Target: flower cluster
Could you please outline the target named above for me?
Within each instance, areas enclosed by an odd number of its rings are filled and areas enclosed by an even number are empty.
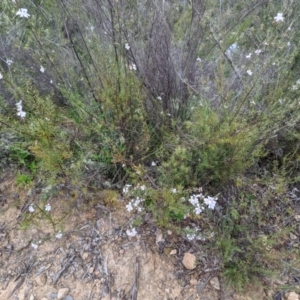
[[[128,229],[126,232],[126,233],[128,237],[133,237],[137,235],[137,232],[135,228],[131,229],[132,230]]]
[[[134,209],[135,209],[139,212],[141,212],[143,209],[144,208],[140,206],[144,200],[144,199],[137,197],[136,198],[130,201],[126,206],[127,211],[129,212],[133,210]]]
[[[21,117],[21,118],[25,118],[26,114],[27,113],[23,111],[22,106],[22,100],[20,100],[20,101],[16,103],[17,111],[17,115]]]
[[[188,227],[186,229],[187,235],[186,233],[186,238],[190,241],[197,239],[198,240],[205,240],[205,238],[203,238],[203,236],[199,233],[197,232],[201,229],[197,228],[191,229],[192,228]]]
[[[194,207],[194,210],[195,214],[199,215],[204,209],[204,206],[200,204],[199,200],[203,200],[203,202],[209,209],[214,210],[216,203],[217,199],[218,198],[209,196],[205,197],[202,193],[198,194],[194,194],[190,196],[189,200],[190,204]]]

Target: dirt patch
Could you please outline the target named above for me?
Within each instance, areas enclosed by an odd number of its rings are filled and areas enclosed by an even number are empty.
[[[152,223],[138,229],[138,234],[134,237],[128,237],[127,232],[130,216],[126,210],[119,208],[114,212],[99,204],[80,210],[74,204],[72,209],[64,204],[70,201],[68,193],[59,193],[43,202],[51,206],[52,221],[45,215],[37,213],[36,218],[30,219],[32,215],[28,211],[29,206],[36,201],[40,194],[27,191],[23,192],[17,189],[12,178],[3,180],[0,185],[1,199],[6,199],[1,204],[0,243],[0,299],[30,300],[43,299],[87,300],[102,299],[139,299],[143,300],[194,299],[208,300],[219,299],[242,299],[232,291],[226,289],[220,276],[216,261],[207,256],[207,251],[191,244],[186,244],[170,232],[163,233]],[[189,270],[182,265],[182,258],[187,251],[197,257],[196,268]],[[247,299],[271,299],[265,290],[259,290]],[[57,235],[61,230],[62,236]]]

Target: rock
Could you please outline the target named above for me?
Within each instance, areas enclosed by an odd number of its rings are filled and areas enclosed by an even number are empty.
[[[299,295],[294,292],[290,292],[286,294],[284,298],[286,300],[299,300]]]
[[[68,295],[62,300],[73,300],[73,296],[72,298],[70,295]]]
[[[290,237],[292,240],[296,240],[297,238],[297,236],[292,233],[290,233]]]
[[[193,286],[197,285],[197,280],[193,278],[190,280],[190,285],[194,285]]]
[[[195,255],[194,255],[190,253],[186,252],[184,255],[182,262],[185,267],[186,268],[191,270],[195,268],[196,266],[196,259]]]
[[[36,298],[32,295],[30,295],[29,300],[34,300]]]
[[[44,273],[40,274],[42,275],[37,276],[35,280],[37,284],[37,285],[42,286],[44,286],[46,284],[47,280],[47,275]]]
[[[177,250],[175,249],[174,249],[170,251],[170,255],[176,255],[177,254]]]
[[[69,291],[69,288],[62,288],[58,290],[57,299],[60,300],[61,300],[66,297]]]
[[[175,298],[179,297],[181,293],[181,288],[180,287],[176,287],[176,288],[172,290],[172,296]]]
[[[88,252],[84,252],[82,255],[82,259],[85,260],[87,260],[89,255]]]
[[[220,283],[218,277],[214,277],[210,279],[210,283],[216,290],[220,290]]]

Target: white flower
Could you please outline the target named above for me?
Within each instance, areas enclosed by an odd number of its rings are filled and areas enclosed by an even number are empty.
[[[217,198],[212,197],[208,196],[209,197],[204,198],[204,202],[208,207],[209,209],[214,210],[216,203]]]
[[[22,111],[18,111],[17,114],[19,116],[22,118],[25,118],[26,116],[26,112]]]
[[[62,235],[61,231],[59,231],[56,235],[55,237],[58,239],[61,239]]]
[[[133,237],[136,236],[137,232],[135,228],[131,229],[132,230],[128,229],[126,232],[129,237]]]
[[[296,84],[300,85],[300,80],[299,78],[296,82]]]
[[[252,53],[248,53],[250,54],[246,55],[246,58],[249,59],[251,58]]]
[[[40,72],[43,73],[44,73],[45,70],[43,66],[40,67]]]
[[[35,249],[39,248],[38,247],[38,245],[34,243],[31,243],[31,246]]]
[[[252,76],[253,72],[251,70],[247,70],[247,74],[250,76]]]
[[[126,194],[129,192],[129,188],[133,185],[126,184],[123,188],[123,193]]]
[[[31,211],[31,213],[34,212],[35,209],[34,208],[32,204],[31,203],[28,209],[30,213]]]
[[[3,76],[0,72],[0,79],[4,78],[3,77]]]
[[[8,59],[6,62],[9,67],[13,62],[12,60]]]
[[[153,167],[157,165],[156,162],[152,161],[151,164],[152,168]]]
[[[162,99],[162,97],[158,96],[157,99],[161,101]]]
[[[277,14],[274,18],[275,21],[278,22],[283,22],[284,20],[283,13],[277,13]]]
[[[50,80],[50,84],[53,84],[53,80]]]
[[[255,54],[259,55],[262,51],[261,49],[257,49],[256,51],[255,49]]]
[[[297,85],[293,85],[292,88],[292,90],[298,90],[298,86]]]
[[[287,45],[289,48],[291,46],[291,42],[288,42]]]
[[[173,194],[176,194],[177,192],[176,188],[172,188],[171,191]]]
[[[21,117],[21,118],[25,118],[26,114],[27,113],[23,111],[22,108],[22,100],[20,100],[20,101],[16,103],[17,109],[17,115]]]
[[[194,213],[198,215],[201,214],[204,209],[204,207],[196,206],[194,211],[196,212]]]
[[[128,50],[130,49],[130,47],[128,43],[125,43],[125,49]]]
[[[145,191],[146,187],[147,186],[143,185],[139,188],[143,191]]]
[[[130,201],[126,206],[127,211],[129,212],[133,210],[132,204]]]
[[[191,241],[195,239],[196,237],[196,236],[193,232],[192,234],[188,234],[186,235],[187,239]]]
[[[94,31],[95,27],[93,26],[91,26],[90,29],[92,32]]]
[[[201,58],[199,56],[196,61],[201,62]]]
[[[129,64],[129,69],[132,70],[136,71],[137,69],[137,68],[135,64],[131,64],[130,66]]]
[[[17,11],[16,15],[20,16],[22,18],[27,18],[31,15],[29,13],[28,15],[28,10],[25,8],[21,8]]]
[[[46,204],[45,207],[45,211],[51,211],[51,205],[50,204]]]

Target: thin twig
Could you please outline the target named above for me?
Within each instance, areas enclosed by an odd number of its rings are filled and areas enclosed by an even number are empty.
[[[67,262],[64,266],[57,274],[54,280],[53,281],[53,285],[55,285],[63,273],[67,269],[74,259],[76,255],[73,255]]]
[[[134,281],[132,289],[131,294],[132,295],[131,300],[137,300],[138,290],[138,286],[139,270],[139,259],[137,256],[136,259],[134,269],[134,273],[135,273],[134,277]]]

